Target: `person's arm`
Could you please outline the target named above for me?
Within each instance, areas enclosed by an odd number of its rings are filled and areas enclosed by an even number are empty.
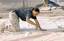
[[[29,19],[25,21],[33,25],[36,25],[34,22]]]
[[[33,25],[37,25],[32,21],[31,21],[28,14],[27,14],[26,18],[26,22],[27,22]]]
[[[34,20],[36,24],[36,29],[41,29],[40,25],[37,19],[34,19]]]

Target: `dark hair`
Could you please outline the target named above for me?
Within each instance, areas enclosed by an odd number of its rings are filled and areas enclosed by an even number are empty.
[[[32,8],[32,12],[34,10],[39,13],[40,13],[40,12],[39,8]]]

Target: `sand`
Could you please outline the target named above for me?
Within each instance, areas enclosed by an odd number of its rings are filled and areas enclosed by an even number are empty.
[[[0,36],[0,41],[64,41],[64,32],[54,32],[42,31],[32,31],[30,32],[18,32],[14,33],[10,32],[8,33],[9,32],[1,33]]]

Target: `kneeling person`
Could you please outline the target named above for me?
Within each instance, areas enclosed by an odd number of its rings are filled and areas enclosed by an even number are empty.
[[[40,29],[41,29],[38,21],[36,17],[40,12],[38,8],[20,8],[18,9],[17,9],[14,11],[18,17],[24,21],[25,21],[33,25],[35,25],[37,30]],[[30,18],[34,19],[35,23],[30,20]]]

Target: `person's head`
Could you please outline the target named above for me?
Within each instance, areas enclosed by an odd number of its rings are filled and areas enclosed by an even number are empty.
[[[37,8],[33,8],[32,10],[32,14],[33,16],[37,16],[40,12],[41,11]]]

